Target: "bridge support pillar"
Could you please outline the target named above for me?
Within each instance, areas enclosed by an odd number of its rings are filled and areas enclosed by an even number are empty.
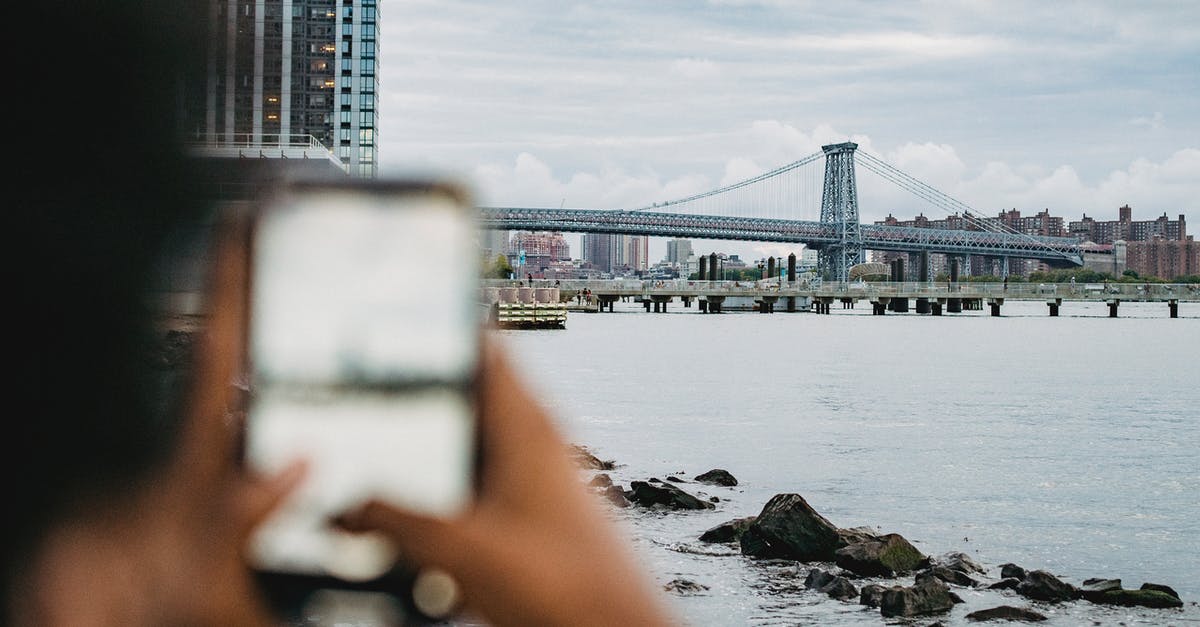
[[[1178,301],[1173,299],[1168,301],[1169,313],[1169,318],[1178,318]]]
[[[1118,313],[1119,299],[1113,299],[1106,302],[1109,308],[1109,318],[1118,318]]]
[[[962,299],[958,298],[948,298],[947,301],[947,312],[952,313],[959,313],[963,310],[962,303]]]
[[[1058,317],[1062,299],[1055,299],[1047,301],[1049,309],[1049,317]]]
[[[888,308],[888,299],[881,299],[879,300],[871,301],[872,307],[872,315],[885,315]]]
[[[943,303],[940,299],[930,303],[931,309],[931,314],[934,316],[942,316]]]
[[[988,303],[990,310],[990,315],[993,317],[1000,317],[1000,309],[1004,299],[996,298],[994,299],[989,299]]]
[[[854,309],[855,299],[847,297],[842,297],[840,301],[842,305],[842,309]]]
[[[796,297],[787,297],[786,312],[796,312]]]
[[[698,308],[701,313],[708,313],[708,301],[703,299],[698,300]]]
[[[898,313],[907,313],[909,310],[909,298],[895,298],[890,301],[892,310]]]
[[[916,298],[916,307],[915,309],[917,314],[929,314],[931,311],[930,302],[928,298]]]

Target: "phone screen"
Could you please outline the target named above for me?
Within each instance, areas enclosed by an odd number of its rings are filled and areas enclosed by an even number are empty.
[[[278,193],[260,210],[252,232],[248,338],[247,344],[251,391],[246,424],[246,457],[255,469],[274,471],[301,457],[310,462],[307,480],[255,537],[252,556],[263,569],[363,580],[377,577],[392,566],[396,556],[381,538],[337,532],[329,523],[334,516],[375,497],[420,513],[449,517],[469,502],[474,484],[476,411],[473,389],[478,361],[481,324],[475,297],[477,289],[475,222],[461,195],[426,186],[372,184],[311,185]]]

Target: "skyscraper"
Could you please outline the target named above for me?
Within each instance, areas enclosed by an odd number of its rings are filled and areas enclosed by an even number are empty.
[[[350,175],[369,179],[377,174],[378,117],[378,0],[208,0],[209,44],[207,72],[189,123],[195,139],[209,145],[242,148],[241,158],[294,158],[297,149],[322,147],[337,157]]]

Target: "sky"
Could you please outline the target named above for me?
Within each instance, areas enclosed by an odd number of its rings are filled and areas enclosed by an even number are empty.
[[[1012,208],[1028,216],[1044,209],[1069,220],[1115,220],[1118,206],[1131,205],[1135,221],[1186,214],[1200,234],[1200,9],[1194,2],[1102,1],[905,2],[750,0],[592,2],[513,0],[498,3],[449,0],[410,0],[380,4],[380,173],[387,175],[435,174],[458,178],[471,186],[477,205],[619,209],[680,198],[753,176],[820,151],[820,145],[848,141],[988,216]],[[859,166],[860,219],[870,223],[887,215],[945,217],[944,211],[875,179]],[[748,259],[787,254],[789,245],[697,241],[697,249],[736,253]],[[665,255],[665,240],[651,240],[651,259]],[[578,258],[578,236],[567,236]]]

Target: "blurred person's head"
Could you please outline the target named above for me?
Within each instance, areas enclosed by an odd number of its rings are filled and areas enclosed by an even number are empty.
[[[8,143],[11,163],[6,208],[6,273],[13,288],[5,299],[7,337],[17,350],[9,352],[10,430],[3,438],[6,526],[2,556],[4,597],[26,568],[47,530],[62,521],[87,516],[93,504],[112,501],[150,475],[169,453],[178,422],[164,404],[161,359],[156,358],[154,320],[143,296],[160,269],[159,256],[174,228],[201,210],[181,148],[184,90],[190,68],[200,61],[195,1],[167,0],[143,2],[38,1],[21,6],[22,54],[33,62],[11,77],[16,110],[9,119],[16,138]]]

